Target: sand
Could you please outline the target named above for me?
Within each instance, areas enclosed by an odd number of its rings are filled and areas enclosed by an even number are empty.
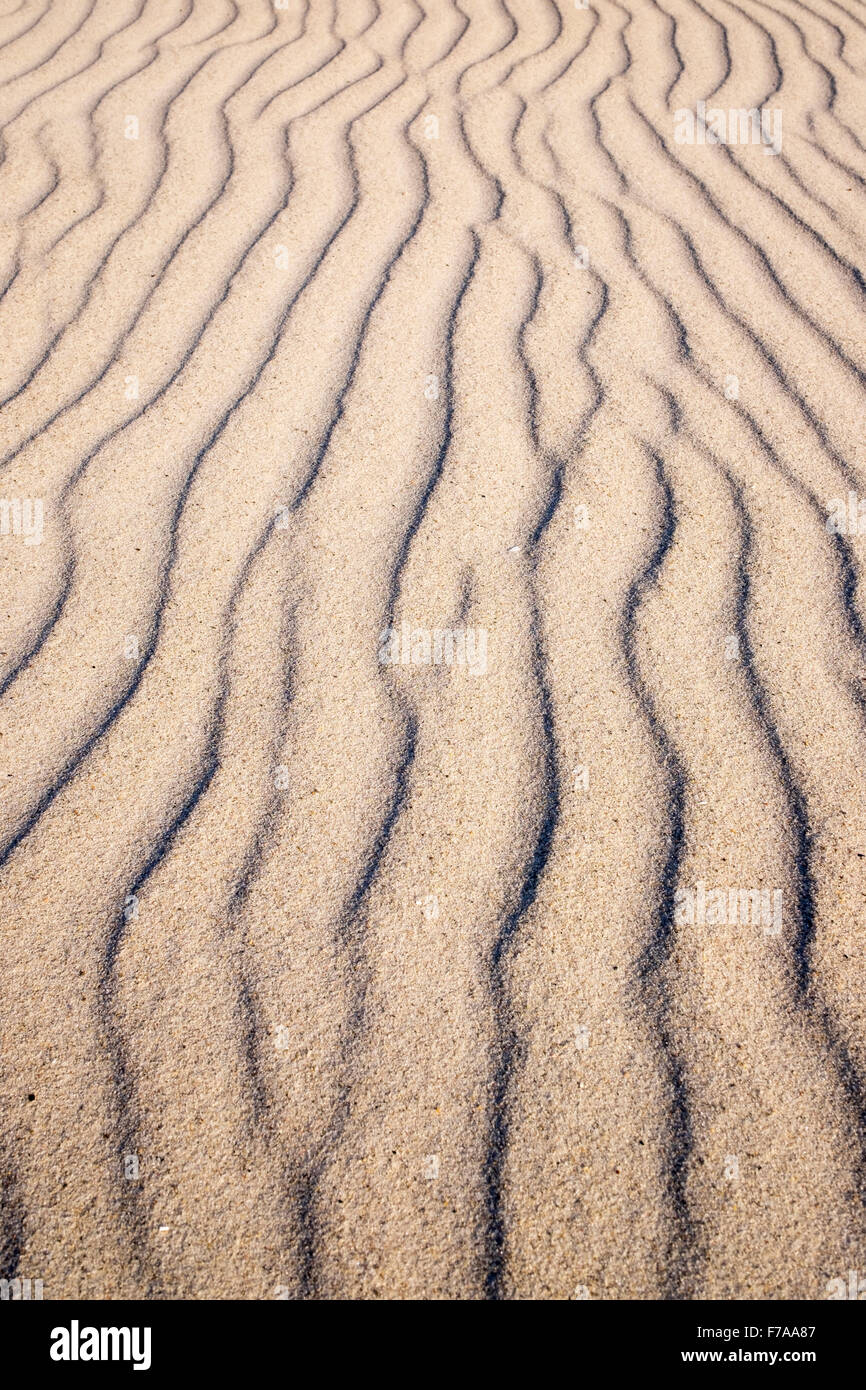
[[[866,11],[858,0],[87,0],[0,2],[0,585],[1,1277],[42,1279],[45,1298],[254,1299],[824,1299],[866,1264],[866,533],[866,284]]]

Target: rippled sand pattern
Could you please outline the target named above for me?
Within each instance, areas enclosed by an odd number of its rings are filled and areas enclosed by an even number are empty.
[[[826,1298],[832,1281],[866,1269],[866,500],[866,5],[856,0],[181,0],[3,0],[0,4],[0,773],[1,1277],[42,1278],[46,1298]]]

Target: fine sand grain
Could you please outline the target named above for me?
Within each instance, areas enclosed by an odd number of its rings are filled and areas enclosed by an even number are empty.
[[[1,1278],[42,1279],[45,1298],[826,1298],[835,1280],[866,1269],[866,335],[866,6],[858,0],[218,0],[0,0],[0,930]]]

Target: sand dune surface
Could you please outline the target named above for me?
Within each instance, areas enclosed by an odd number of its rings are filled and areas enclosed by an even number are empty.
[[[0,985],[0,1277],[42,1279],[46,1297],[181,1299],[822,1299],[866,1261],[866,95],[866,7],[853,0],[0,0],[0,914],[4,959]]]

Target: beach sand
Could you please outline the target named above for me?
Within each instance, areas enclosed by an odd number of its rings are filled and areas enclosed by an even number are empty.
[[[823,1299],[866,1264],[866,502],[866,300],[866,8],[857,0],[187,0],[3,0],[0,4],[0,780],[0,1153],[0,1277],[42,1279],[45,1298],[256,1299]]]

